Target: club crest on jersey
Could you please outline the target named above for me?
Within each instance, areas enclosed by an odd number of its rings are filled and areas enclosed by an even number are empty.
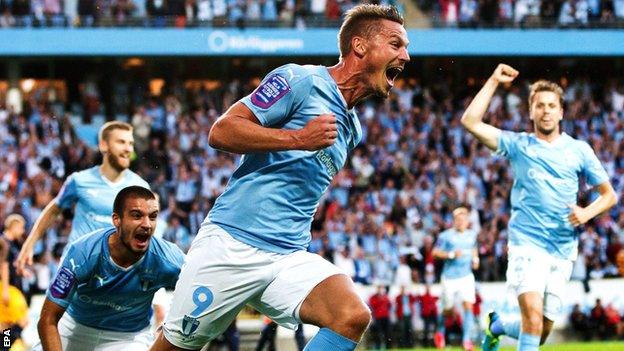
[[[266,79],[261,85],[256,88],[256,90],[252,93],[251,100],[253,104],[261,108],[266,109],[270,107],[279,100],[291,90],[287,80],[279,74],[275,74]]]
[[[146,291],[153,285],[156,280],[156,278],[154,274],[145,273],[140,277],[141,287],[142,291]]]
[[[183,316],[182,330],[182,334],[187,337],[194,333],[197,329],[200,323],[199,320],[188,315]]]

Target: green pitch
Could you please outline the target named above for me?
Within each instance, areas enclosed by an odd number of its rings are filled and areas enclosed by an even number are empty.
[[[624,341],[615,342],[599,342],[577,343],[569,343],[553,345],[547,345],[540,347],[540,351],[624,351]],[[407,351],[411,350],[418,351],[439,351],[434,348],[422,348],[418,347],[413,349],[392,349],[396,351]],[[462,348],[458,347],[448,347],[443,350],[446,351],[462,351]],[[516,351],[515,347],[501,347],[499,351]],[[480,350],[480,348],[476,348],[475,350]]]

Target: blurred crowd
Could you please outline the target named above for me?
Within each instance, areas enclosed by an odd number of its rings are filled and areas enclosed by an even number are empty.
[[[341,16],[349,9],[363,1],[355,0],[0,0],[0,27],[93,27],[130,26],[161,27],[167,26],[184,27],[194,26],[239,27],[253,26],[272,27],[339,27]],[[409,12],[408,25],[418,23],[419,27],[434,26],[475,28],[480,27],[550,27],[576,28],[597,27],[621,27],[624,23],[624,0],[405,0],[401,2],[394,0],[372,1],[395,5],[403,9],[409,7],[417,10]]]
[[[470,28],[485,27],[520,27],[524,28],[539,27],[554,28],[621,27],[624,21],[624,1],[620,0],[415,0],[429,15],[437,26],[466,27]]]
[[[601,340],[620,339],[624,336],[624,315],[620,314],[615,306],[611,303],[604,305],[601,299],[596,299],[595,304],[584,309],[579,303],[574,305],[569,317],[570,328],[575,333],[577,337],[581,337],[585,340],[590,340],[594,338]]]
[[[417,295],[402,287],[396,294],[390,294],[388,287],[378,286],[376,291],[367,301],[370,308],[373,320],[370,329],[368,344],[375,350],[384,350],[394,348],[412,348],[418,344],[424,347],[434,347],[433,336],[438,323],[445,323],[445,338],[449,345],[461,345],[462,333],[462,314],[460,309],[454,308],[449,315],[439,320],[438,302],[440,297],[430,291],[428,286]],[[481,338],[481,326],[478,324],[480,320],[482,299],[480,294],[477,290],[472,311],[477,323],[470,332],[471,338],[476,341]]]
[[[172,26],[179,27],[199,26],[232,27],[258,26],[271,27],[339,26],[341,15],[361,1],[354,0],[172,0],[0,0],[0,27],[66,27],[70,26],[85,27],[135,26],[158,27]],[[385,3],[394,4],[394,0],[384,0]]]
[[[480,86],[480,79],[470,78],[457,90],[442,79],[425,85],[417,78],[399,79],[389,99],[383,102],[370,101],[357,107],[363,130],[363,139],[322,200],[312,224],[312,240],[309,250],[320,254],[348,272],[359,283],[405,286],[414,282],[433,283],[439,279],[440,265],[431,254],[438,234],[451,225],[452,210],[461,203],[469,207],[472,227],[478,232],[478,250],[482,265],[476,273],[479,281],[503,281],[506,267],[507,224],[510,216],[509,199],[512,176],[507,161],[491,153],[466,133],[459,122],[464,108]],[[220,113],[259,84],[256,78],[245,82],[233,80],[214,87],[164,88],[161,96],[149,96],[134,105],[127,119],[134,127],[136,155],[132,168],[145,179],[159,195],[162,209],[158,226],[160,235],[187,250],[201,223],[238,163],[239,156],[217,151],[208,145],[208,131]],[[18,113],[0,103],[0,224],[11,214],[21,214],[27,233],[43,209],[58,192],[63,180],[72,172],[87,168],[99,162],[99,153],[77,136],[74,125],[81,122],[64,109],[56,94],[34,91]],[[596,82],[586,78],[568,80],[562,76],[560,82],[565,89],[566,113],[561,126],[565,132],[590,143],[605,166],[617,193],[622,195],[624,187],[624,85],[614,80]],[[617,205],[609,212],[591,221],[580,230],[580,254],[573,277],[583,280],[619,276],[616,259],[624,241],[624,207]],[[68,211],[48,232],[36,248],[32,277],[21,282],[24,290],[39,291],[47,287],[69,233],[72,213]],[[491,123],[504,129],[519,131],[530,130],[531,126],[527,113],[527,80],[499,90],[494,97],[486,117]],[[82,100],[83,112],[103,107],[96,90]],[[582,184],[579,203],[584,206],[596,196]],[[22,239],[15,238],[18,250]]]

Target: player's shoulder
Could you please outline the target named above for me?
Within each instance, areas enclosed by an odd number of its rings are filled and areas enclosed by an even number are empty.
[[[157,257],[163,265],[162,267],[165,269],[171,269],[172,267],[175,269],[179,269],[184,262],[185,256],[181,249],[175,244],[160,238],[154,237],[151,238],[150,249],[156,258]]]
[[[88,233],[82,236],[72,243],[68,244],[75,249],[75,251],[83,253],[95,253],[95,251],[99,251],[100,247],[99,243],[113,231],[116,229],[111,226],[104,228],[98,229]]]
[[[453,231],[453,229],[452,228],[448,228],[439,233],[438,238],[438,240],[443,239],[445,239],[451,235],[452,235]]]
[[[99,166],[94,166],[89,168],[71,173],[68,177],[66,181],[72,181],[79,182],[90,181],[98,177],[99,175]]]
[[[102,256],[102,241],[108,238],[108,234],[115,230],[114,226],[106,228],[99,229],[89,233],[70,243],[65,251],[64,256],[64,260],[71,260],[72,266],[82,272],[78,275],[82,276],[89,273],[97,263],[98,259]]]
[[[148,189],[150,189],[149,185],[140,175],[133,171],[127,168],[126,173],[126,182],[130,185],[136,185],[144,187]]]
[[[571,136],[566,133],[562,133],[561,137],[564,142],[562,146],[567,148],[571,146],[581,151],[585,152],[589,151],[593,151],[592,147],[590,145],[587,141],[579,139],[577,139]]]
[[[478,236],[478,232],[476,230],[472,229],[468,229],[469,236],[471,239],[472,240],[476,240],[476,239]]]
[[[272,71],[268,76],[269,77],[277,75],[283,78],[288,81],[291,85],[300,83],[311,82],[313,77],[317,76],[321,76],[323,72],[324,66],[308,65],[302,65],[291,63],[279,67]]]
[[[531,133],[524,132],[506,131],[503,133],[506,135],[511,139],[518,143],[522,143],[527,144],[534,142],[536,142],[536,138],[535,134]]]

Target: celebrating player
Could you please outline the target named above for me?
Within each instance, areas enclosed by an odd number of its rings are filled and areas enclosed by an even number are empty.
[[[152,350],[198,349],[225,329],[247,302],[279,324],[294,329],[301,322],[320,326],[320,331],[306,346],[306,350],[353,350],[369,324],[371,312],[356,293],[352,280],[335,266],[316,255],[305,251],[310,241],[310,225],[321,196],[345,161],[347,154],[361,141],[361,127],[353,108],[359,102],[372,95],[387,97],[395,79],[410,59],[407,50],[408,40],[401,16],[394,7],[367,4],[354,7],[347,14],[338,35],[341,57],[334,67],[285,65],[268,74],[256,90],[232,106],[213,126],[210,132],[211,146],[227,151],[245,154],[240,165],[204,222],[188,253],[188,259],[173,297],[172,309]]]
[[[577,237],[575,229],[616,204],[616,195],[605,170],[589,145],[561,132],[559,124],[563,117],[563,91],[556,83],[540,80],[531,85],[529,100],[529,111],[535,133],[519,133],[504,131],[481,121],[499,83],[511,83],[519,73],[509,65],[500,64],[475,97],[460,120],[465,128],[489,148],[509,159],[515,177],[511,194],[512,213],[509,223],[509,260],[507,274],[507,284],[516,292],[521,312],[521,320],[502,321],[495,312],[489,313],[485,339],[482,346],[484,350],[498,350],[500,335],[506,335],[518,339],[518,350],[525,351],[538,350],[540,344],[544,342],[551,330],[554,318],[561,308],[561,295],[571,273],[573,261],[577,254]],[[587,183],[598,191],[599,196],[585,208],[577,205],[580,176],[584,176]]]
[[[127,123],[116,121],[104,123],[99,132],[99,149],[103,156],[102,164],[88,169],[71,174],[66,180],[57,197],[46,206],[35,223],[28,237],[24,243],[15,263],[19,272],[23,272],[26,266],[32,264],[33,250],[35,244],[44,234],[63,209],[68,209],[75,204],[72,226],[68,242],[71,243],[80,237],[95,230],[111,226],[110,218],[112,211],[113,201],[118,192],[125,187],[134,185],[150,187],[140,176],[128,169],[130,165],[130,158],[134,150],[133,127]]]
[[[173,288],[177,280],[185,256],[178,247],[161,239],[153,237],[159,206],[155,196],[150,190],[137,186],[130,186],[120,191],[114,201],[112,220],[114,227],[97,230],[70,244],[53,282],[49,288],[42,309],[38,327],[41,344],[46,351],[70,350],[131,351],[148,349],[153,339],[149,326],[151,314],[151,304],[154,293],[162,287]]]
[[[438,322],[438,330],[434,336],[434,343],[437,348],[443,348],[445,344],[445,331],[444,318],[453,312],[456,295],[460,296],[463,308],[462,329],[462,342],[464,350],[470,350],[474,348],[470,337],[473,324],[473,305],[475,301],[475,280],[472,270],[478,268],[479,261],[476,246],[477,233],[469,228],[468,210],[464,207],[458,207],[453,212],[453,227],[440,233],[433,251],[433,256],[439,259],[445,260],[441,280],[443,291],[443,309]]]

